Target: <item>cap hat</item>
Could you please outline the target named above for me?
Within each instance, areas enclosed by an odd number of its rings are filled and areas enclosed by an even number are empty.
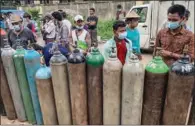
[[[129,12],[126,16],[126,18],[140,18],[140,16],[134,11]]]
[[[74,19],[75,21],[82,20],[83,21],[84,20],[83,17],[84,16],[78,15],[77,16],[76,15]]]
[[[22,21],[22,18],[18,15],[13,14],[14,15],[11,15],[10,19],[12,24],[13,23],[14,23]]]

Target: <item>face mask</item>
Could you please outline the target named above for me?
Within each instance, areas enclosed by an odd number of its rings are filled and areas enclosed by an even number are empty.
[[[182,25],[178,22],[168,22],[168,28],[172,29],[176,29]]]
[[[85,27],[83,26],[77,26],[75,27],[79,30],[81,30]]]
[[[21,30],[19,29],[21,29],[19,25],[14,25],[13,27],[16,32],[17,30],[17,32]]]
[[[125,32],[121,33],[120,32],[118,38],[122,40],[126,38],[127,34],[126,30]]]

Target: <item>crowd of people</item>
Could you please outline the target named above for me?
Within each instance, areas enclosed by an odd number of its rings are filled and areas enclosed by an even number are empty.
[[[91,47],[98,47],[97,32],[98,18],[95,13],[96,12],[95,8],[89,8],[90,16],[85,20],[82,15],[76,15],[74,18],[74,25],[67,19],[67,14],[62,10],[55,11],[49,14],[46,14],[43,18],[43,23],[41,29],[42,36],[45,43],[44,48],[36,43],[37,39],[36,30],[34,24],[31,19],[31,15],[27,13],[24,14],[23,18],[17,15],[12,14],[2,15],[0,20],[6,20],[7,27],[1,24],[1,28],[6,29],[9,43],[16,50],[16,40],[20,39],[22,46],[26,49],[28,48],[29,42],[33,45],[34,49],[40,52],[44,56],[46,64],[49,66],[49,61],[53,53],[52,49],[54,43],[58,43],[59,49],[63,55],[68,56],[76,48],[85,55],[90,51]],[[162,30],[160,30],[157,36],[154,53],[157,47],[161,47],[160,55],[162,56],[164,60],[169,66],[175,61],[181,57],[183,53],[183,49],[185,45],[189,46],[188,53],[190,56],[192,61],[194,61],[194,35],[187,26],[186,23],[189,17],[190,13],[183,5],[173,5],[168,9],[167,14],[167,22],[163,26]],[[106,60],[110,56],[114,49],[116,50],[117,56],[123,65],[132,53],[138,56],[141,61],[142,57],[140,49],[140,35],[139,31],[137,27],[139,22],[140,16],[136,12],[132,11],[126,14],[121,5],[117,6],[116,20],[113,25],[113,37],[105,43],[103,55]],[[125,18],[125,21],[122,20]]]

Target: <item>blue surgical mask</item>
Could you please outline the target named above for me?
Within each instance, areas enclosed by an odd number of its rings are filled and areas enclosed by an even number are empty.
[[[21,30],[19,29],[21,29],[19,25],[14,25],[13,27],[16,32],[17,30],[17,32]]]
[[[127,34],[126,30],[125,32],[121,33],[120,32],[118,38],[122,40],[126,38]]]
[[[182,25],[178,22],[168,22],[168,28],[173,29],[171,30],[176,29]]]

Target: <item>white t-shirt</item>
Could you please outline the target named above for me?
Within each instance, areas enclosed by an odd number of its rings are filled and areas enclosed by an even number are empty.
[[[66,19],[65,18],[62,22],[68,27],[69,31],[69,33],[70,33],[72,25],[70,21]]]
[[[47,33],[46,38],[55,38],[56,34],[56,28],[54,22],[52,20],[50,21],[44,25],[45,30],[48,34]]]

